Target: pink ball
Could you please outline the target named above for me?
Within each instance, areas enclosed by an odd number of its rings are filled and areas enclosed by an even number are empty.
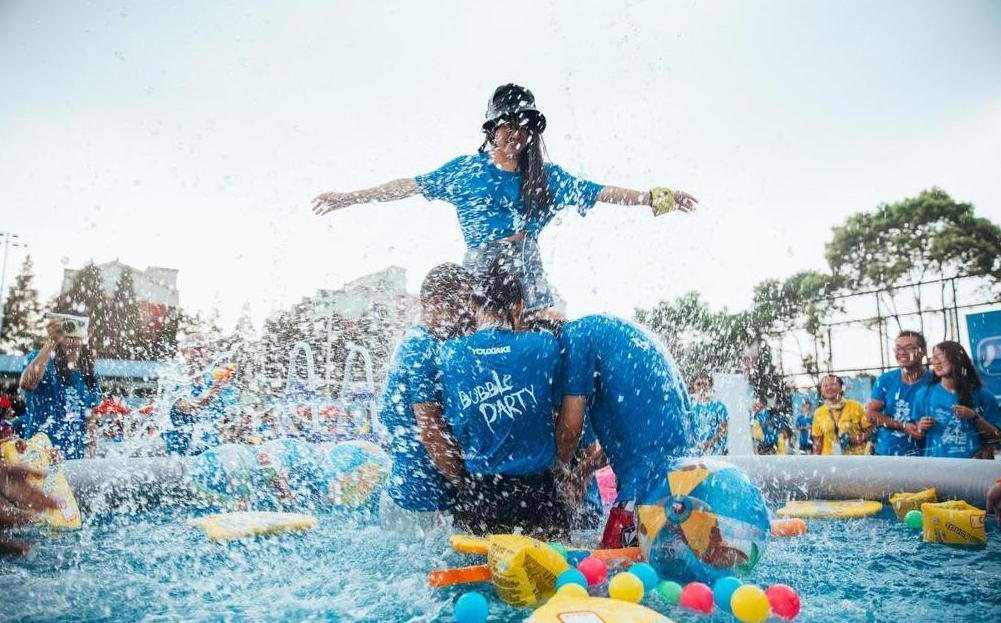
[[[608,576],[608,570],[606,564],[601,560],[593,556],[588,556],[580,561],[577,566],[578,570],[584,575],[589,585],[593,586],[604,582]]]
[[[679,604],[683,607],[702,612],[708,614],[712,612],[714,607],[714,599],[712,590],[708,585],[698,582],[692,582],[683,587],[680,597]]]
[[[800,598],[796,591],[788,585],[780,584],[776,584],[767,588],[765,592],[773,613],[777,616],[785,620],[791,620],[799,614],[801,606]]]

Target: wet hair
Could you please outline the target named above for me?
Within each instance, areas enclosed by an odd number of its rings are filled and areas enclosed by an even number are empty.
[[[897,339],[907,337],[913,337],[917,339],[917,343],[919,347],[923,350],[927,350],[927,344],[926,339],[923,334],[918,331],[912,330],[903,330],[898,334]]]
[[[510,260],[503,257],[499,257],[491,263],[487,270],[480,278],[473,292],[473,301],[484,310],[506,317],[509,322],[514,326],[514,311],[516,306],[523,301],[523,294],[521,286],[517,278],[507,267]]]
[[[520,180],[519,198],[523,201],[526,223],[534,212],[547,212],[552,205],[552,201],[545,164],[546,151],[536,115],[531,111],[501,116],[496,122],[485,129],[486,138],[478,151],[483,152],[487,144],[494,145],[497,124],[503,123],[513,127],[518,127],[526,130],[528,135],[527,143],[518,155],[517,163]]]
[[[802,402],[802,405],[813,407],[813,403],[811,400],[807,399]]]
[[[950,363],[952,376],[955,380],[957,395],[961,405],[972,408],[974,407],[973,400],[974,393],[984,386],[970,357],[962,345],[954,341],[944,341],[935,345],[934,349],[940,351]],[[933,377],[929,384],[935,384],[941,382],[941,377],[933,373]]]
[[[453,263],[443,263],[432,268],[425,277],[421,285],[419,296],[422,302],[435,296],[450,297],[460,296],[465,297],[471,285],[472,277],[468,271],[461,266]]]
[[[706,380],[710,388],[714,387],[714,382],[711,375],[704,371],[696,373],[692,380],[693,386],[695,381],[702,379]]]

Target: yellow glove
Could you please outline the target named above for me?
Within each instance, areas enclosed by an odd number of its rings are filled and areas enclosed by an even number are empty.
[[[652,210],[654,216],[659,216],[667,213],[675,209],[677,204],[673,191],[665,187],[655,187],[650,190],[650,203]]]

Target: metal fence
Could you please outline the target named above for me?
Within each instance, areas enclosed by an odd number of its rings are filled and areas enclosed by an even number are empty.
[[[846,376],[877,375],[897,366],[893,353],[893,342],[899,331],[906,329],[917,330],[924,334],[930,347],[943,340],[954,340],[969,346],[963,316],[968,313],[1001,307],[1001,299],[991,291],[989,281],[982,275],[965,275],[898,285],[891,289],[871,290],[826,298],[823,302],[828,310],[817,331],[811,335],[801,323],[791,331],[768,336],[776,357],[776,364],[789,385],[798,388],[815,387],[820,374],[833,373]]]

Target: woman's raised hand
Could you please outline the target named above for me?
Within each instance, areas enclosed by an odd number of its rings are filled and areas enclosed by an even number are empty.
[[[335,210],[350,206],[356,203],[355,195],[351,193],[327,192],[316,196],[312,201],[312,209],[315,215],[324,215]]]
[[[690,194],[683,191],[678,190],[673,192],[677,206],[677,209],[685,213],[689,213],[694,211],[698,200]]]

